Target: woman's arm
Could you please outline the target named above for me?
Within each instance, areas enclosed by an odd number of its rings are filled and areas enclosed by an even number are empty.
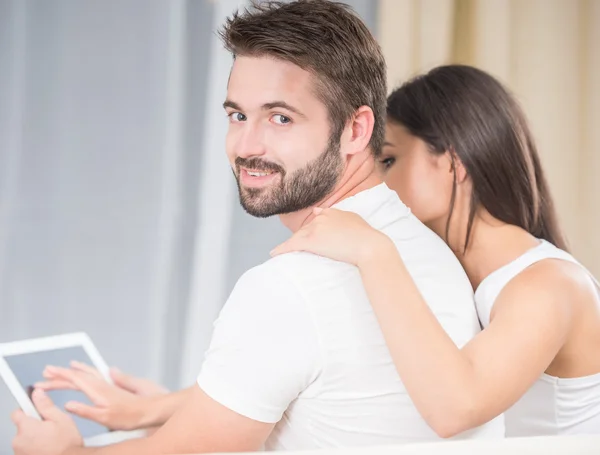
[[[449,437],[482,424],[502,413],[518,400],[545,370],[563,345],[570,325],[570,311],[567,297],[556,280],[552,282],[546,264],[537,264],[514,279],[502,292],[494,306],[494,317],[489,327],[474,338],[461,350],[451,340],[427,305],[392,244],[386,251],[374,252],[370,260],[359,263],[359,269],[368,295],[377,317],[397,370],[417,408],[431,427],[442,437]]]
[[[537,263],[511,281],[498,298],[494,306],[494,316],[489,327],[477,335],[460,351],[433,314],[407,270],[391,240],[371,227],[355,214],[334,210],[318,211],[318,217],[275,250],[274,254],[296,251],[306,251],[354,264],[359,268],[364,285],[400,377],[420,413],[439,436],[448,437],[485,423],[503,412],[518,400],[549,365],[564,343],[571,322],[569,301],[573,286],[553,264]]]

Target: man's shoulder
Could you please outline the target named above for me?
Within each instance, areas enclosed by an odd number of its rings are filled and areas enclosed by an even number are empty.
[[[383,228],[382,231],[393,240],[397,249],[409,268],[410,268],[412,259],[418,263],[421,261],[429,261],[433,264],[446,268],[449,265],[462,270],[457,257],[443,239],[435,233],[415,216],[412,213],[407,216]]]
[[[292,252],[276,256],[246,271],[238,281],[237,285],[241,286],[268,289],[271,293],[282,292],[290,293],[298,292],[309,283],[313,286],[318,283],[327,281],[338,275],[344,274],[353,270],[357,272],[355,267],[349,264],[333,260],[307,252]]]

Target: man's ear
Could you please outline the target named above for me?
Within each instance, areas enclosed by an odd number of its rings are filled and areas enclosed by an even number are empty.
[[[361,106],[355,113],[351,120],[349,122],[347,127],[348,133],[348,141],[346,149],[349,155],[358,153],[363,151],[368,147],[372,134],[374,126],[374,114],[371,108],[367,106]]]

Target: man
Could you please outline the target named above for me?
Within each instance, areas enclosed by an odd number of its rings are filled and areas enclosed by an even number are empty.
[[[85,449],[71,419],[55,407],[41,391],[34,392],[34,400],[45,421],[41,423],[18,412],[13,416],[19,432],[14,441],[16,454],[117,455],[250,451],[266,449],[303,449],[332,446],[363,446],[433,439],[437,437],[418,414],[397,374],[355,267],[306,253],[280,255],[242,275],[216,322],[213,338],[195,387],[166,397],[164,403],[145,412],[170,419],[150,437],[98,449]],[[479,331],[470,284],[453,254],[440,239],[416,220],[393,192],[382,184],[375,165],[383,143],[386,94],[384,61],[379,46],[362,22],[345,5],[321,0],[302,0],[291,3],[267,3],[227,20],[222,35],[226,47],[235,55],[224,106],[230,121],[226,142],[227,154],[238,183],[241,203],[249,213],[260,218],[275,215],[293,232],[309,221],[314,206],[334,207],[355,212],[393,238],[428,303],[455,342],[462,345]]]

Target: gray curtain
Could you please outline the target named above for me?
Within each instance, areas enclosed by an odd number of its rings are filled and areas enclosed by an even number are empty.
[[[200,194],[207,115],[223,115],[220,105],[205,105],[210,90],[209,71],[215,1],[203,0],[0,0],[0,149],[0,342],[78,331],[87,331],[108,363],[176,388],[181,385],[181,355],[187,338],[191,282],[198,281],[200,290],[194,297],[213,310],[205,313],[211,317],[224,301],[202,302],[202,278],[195,275],[195,245],[200,227],[210,219],[199,219]],[[223,292],[226,296],[242,272],[268,258],[268,251],[289,235],[276,219],[256,220],[245,214],[236,201],[232,205]],[[17,405],[0,380],[0,455],[11,453],[10,443],[14,430],[8,415]],[[375,22],[375,2],[368,0],[350,1],[372,27]],[[209,327],[212,321],[198,321],[200,326]],[[230,178],[222,185],[235,185]],[[201,353],[205,346],[192,346]]]
[[[155,0],[103,0],[5,1],[0,2],[0,118],[0,342],[77,331],[88,332],[109,364],[175,386],[177,379],[177,352],[181,350],[181,328],[187,305],[195,224],[199,158],[198,138],[202,135],[204,109],[205,75],[212,3],[207,1],[175,2]],[[0,386],[0,453],[9,453],[13,429],[7,418],[15,403],[2,382]]]

